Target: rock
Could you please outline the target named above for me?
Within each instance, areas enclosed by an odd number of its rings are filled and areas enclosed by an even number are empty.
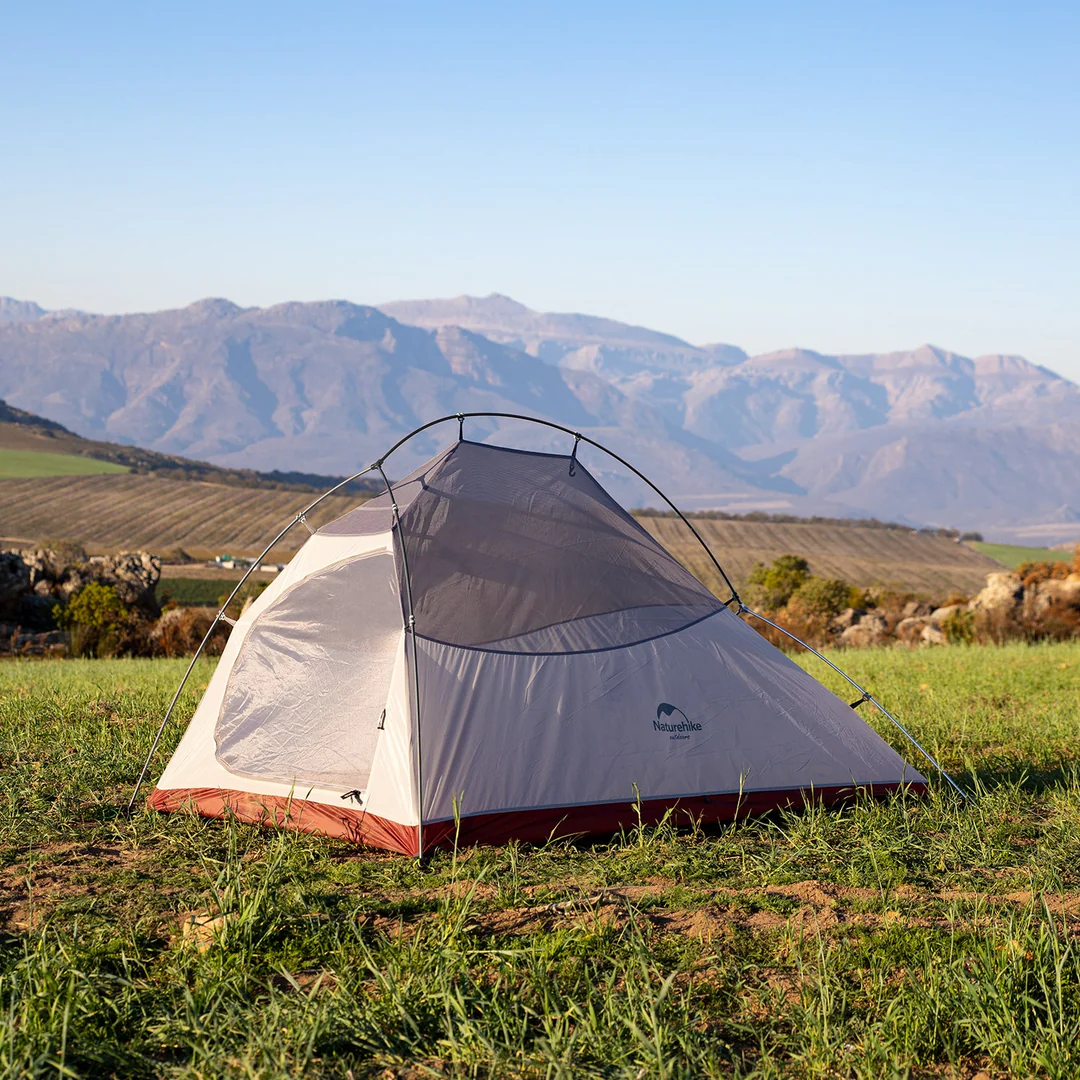
[[[13,552],[1,552],[0,557],[0,615],[17,614],[23,595],[30,592],[31,588],[30,570],[20,554]]]
[[[988,574],[986,587],[971,601],[970,610],[978,612],[1014,612],[1024,599],[1024,590],[1020,577],[1012,572]]]
[[[881,643],[886,637],[887,624],[884,618],[876,613],[871,612],[863,615],[858,622],[850,626],[840,634],[839,643],[847,647],[863,647]]]
[[[898,641],[911,644],[921,641],[923,630],[930,625],[930,618],[926,615],[904,618],[898,623],[895,629],[895,635]]]
[[[198,951],[202,952],[219,943],[226,926],[235,917],[227,914],[215,915],[209,911],[188,914],[181,919],[180,927],[182,940],[192,943]]]
[[[124,552],[114,556],[97,556],[88,560],[87,566],[91,579],[115,587],[120,600],[126,605],[137,607],[155,614],[160,610],[155,595],[155,588],[161,573],[161,560],[156,556],[142,550],[141,552]]]
[[[929,623],[922,628],[920,637],[923,644],[928,645],[947,645],[948,642],[944,631],[932,623]]]
[[[1069,609],[1080,609],[1080,574],[1074,573],[1063,579],[1052,579],[1041,582],[1027,589],[1024,601],[1025,614],[1034,618],[1038,618],[1048,613],[1056,614]]]
[[[867,614],[864,609],[847,608],[830,621],[828,627],[831,632],[838,634],[858,623],[861,618]]]
[[[912,601],[905,605],[902,612],[902,619],[907,619],[930,615],[933,607],[927,603],[919,601]]]
[[[941,627],[944,621],[952,615],[958,612],[968,610],[968,604],[951,604],[935,609],[929,616],[932,623],[935,627]]]

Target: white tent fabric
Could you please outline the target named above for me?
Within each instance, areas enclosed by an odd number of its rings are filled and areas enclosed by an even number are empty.
[[[573,459],[460,441],[394,488],[398,517],[385,495],[318,530],[237,623],[194,717],[151,798],[151,806],[290,825],[415,854],[453,837],[479,841],[607,831],[673,810],[711,821],[819,798],[832,802],[860,788],[922,787],[926,782],[851,709],[734,615],[686,571]]]

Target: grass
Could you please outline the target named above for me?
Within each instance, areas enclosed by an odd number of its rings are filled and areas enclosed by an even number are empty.
[[[180,606],[211,606],[219,604],[224,597],[228,595],[240,579],[171,577],[159,580],[156,589],[156,597],[161,604],[172,600]]]
[[[129,472],[126,466],[81,456],[17,449],[0,449],[0,478],[34,478],[124,473]]]
[[[1072,561],[1073,550],[1058,550],[1046,548],[984,542],[971,542],[970,546],[985,555],[1003,564],[1010,569],[1016,569],[1021,563],[1035,561]]]
[[[485,848],[438,855],[426,873],[405,857],[364,852],[329,839],[141,811],[128,821],[119,813],[183,661],[10,662],[0,666],[0,1070],[4,1076],[333,1077],[873,1077],[1078,1075],[1080,1052],[1080,645],[846,652],[842,662],[884,699],[975,796],[962,804],[937,783],[929,796],[779,815],[710,831],[646,828],[591,845]],[[189,717],[213,667],[201,661],[180,708]],[[181,733],[179,723],[166,736],[157,771]],[[886,721],[867,716],[895,746],[903,744]]]

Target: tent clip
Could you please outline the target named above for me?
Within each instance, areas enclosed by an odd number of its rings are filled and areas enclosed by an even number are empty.
[[[305,511],[299,511],[296,516],[296,521],[304,525],[307,530],[308,530],[309,534],[314,535],[315,531],[311,526],[307,520]]]
[[[568,475],[573,478],[576,474],[576,456],[577,448],[582,437],[580,433],[574,432],[574,442],[570,458]]]
[[[459,442],[464,440],[463,439],[464,414],[460,412],[456,414],[459,424]]]
[[[341,795],[341,800],[352,800],[359,804],[363,804],[363,798],[364,794],[362,790],[358,789],[353,789]]]
[[[853,709],[857,709],[862,704],[871,700],[871,695],[869,691],[864,691],[861,697],[855,701],[850,703],[850,707]]]
[[[216,617],[217,621],[223,621],[233,627],[237,626],[237,621],[226,615],[224,609],[219,611]]]

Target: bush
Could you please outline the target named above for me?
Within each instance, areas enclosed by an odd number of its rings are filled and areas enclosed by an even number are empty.
[[[941,629],[949,644],[970,644],[975,640],[976,632],[976,622],[974,613],[967,610],[957,610],[945,617],[941,623]]]
[[[69,631],[71,638],[71,651],[74,656],[112,657],[124,649],[134,621],[132,614],[121,601],[115,587],[92,581],[72,596],[66,606],[56,605],[52,611],[58,626]]]
[[[849,607],[858,607],[863,597],[863,593],[842,580],[817,577],[811,575],[798,588],[790,599],[789,604],[796,606],[808,615],[833,617]]]
[[[800,556],[790,554],[779,557],[769,567],[762,563],[755,564],[748,576],[746,593],[753,606],[762,608],[766,611],[776,611],[785,606],[794,594],[811,577],[808,560]]]

